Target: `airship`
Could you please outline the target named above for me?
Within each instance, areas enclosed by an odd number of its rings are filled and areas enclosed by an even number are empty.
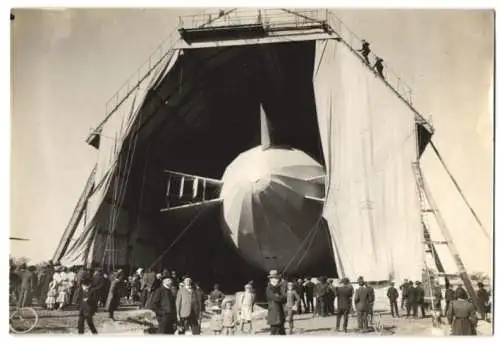
[[[249,264],[263,271],[275,269],[291,274],[307,271],[329,254],[329,241],[326,236],[328,229],[322,216],[325,193],[325,171],[323,166],[308,154],[294,147],[274,145],[270,136],[264,111],[261,107],[261,144],[240,154],[227,166],[221,179],[214,180],[200,176],[189,175],[178,171],[168,171],[169,173],[187,178],[194,178],[220,185],[219,197],[189,206],[202,206],[215,203],[221,203],[221,228],[224,232],[224,236],[242,258]],[[172,207],[167,211],[175,211],[178,207]]]

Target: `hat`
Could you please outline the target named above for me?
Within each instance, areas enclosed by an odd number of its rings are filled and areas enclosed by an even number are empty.
[[[144,270],[143,268],[138,268],[136,271],[137,274],[141,274]]]
[[[344,284],[348,284],[349,283],[349,279],[346,277],[345,277],[341,279],[341,283]]]
[[[364,283],[364,278],[361,276],[359,276],[357,281],[359,282],[357,283]]]
[[[409,281],[408,283],[409,285],[413,285],[413,281]]]
[[[269,273],[268,278],[279,278],[281,277],[279,273],[278,274],[278,270],[271,270]]]
[[[422,283],[420,281],[416,281],[415,283],[416,285],[420,285]]]

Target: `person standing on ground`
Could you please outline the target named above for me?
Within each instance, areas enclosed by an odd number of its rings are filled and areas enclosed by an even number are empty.
[[[367,287],[364,281],[363,277],[359,277],[358,280],[359,287],[356,289],[354,301],[356,306],[356,311],[358,315],[358,328],[361,333],[364,333],[368,331],[368,321],[367,317],[370,307],[370,291]]]
[[[163,279],[161,287],[157,291],[154,295],[151,302],[151,306],[157,317],[159,327],[157,332],[160,334],[174,334],[175,330],[174,328],[176,321],[177,312],[176,311],[176,304],[171,287],[172,287],[172,279],[168,277]]]
[[[394,287],[395,283],[391,281],[391,285],[388,289],[387,292],[387,296],[389,300],[391,313],[392,317],[399,317],[398,305],[397,302],[399,295],[399,294],[398,290]]]
[[[422,315],[422,319],[426,317],[425,312],[425,291],[420,281],[416,281],[416,289],[415,287],[416,293],[415,306],[416,310],[416,314],[418,317],[418,309],[419,307]]]
[[[35,286],[35,277],[34,273],[27,268],[26,264],[23,263],[20,268],[18,274],[20,282],[20,290],[18,302],[18,307],[27,307],[31,306],[32,301],[32,297]]]
[[[450,307],[447,314],[448,320],[451,325],[451,334],[464,336],[469,335],[476,335],[477,318],[475,306],[467,300],[468,296],[466,292],[459,290],[456,295],[458,299],[451,302]]]
[[[373,315],[374,310],[375,294],[374,288],[373,286],[373,282],[370,282],[366,284],[367,290],[368,288],[369,293],[368,298],[369,296],[369,304],[368,317],[370,325],[373,325],[373,319],[374,313]]]
[[[343,316],[343,330],[346,334],[348,325],[349,315],[352,305],[353,289],[349,287],[349,281],[346,277],[341,279],[342,286],[338,287],[336,291],[337,299],[337,306],[338,310],[336,322],[336,331],[339,332],[341,320]]]
[[[248,332],[249,334],[253,333],[253,323],[252,325],[253,317],[253,313],[255,302],[255,293],[251,284],[245,284],[245,291],[241,294],[240,305],[240,318],[239,316],[240,324],[240,332],[244,334],[244,325],[249,323],[249,328]]]
[[[176,301],[176,307],[178,320],[182,328],[186,329],[188,327],[190,328],[193,335],[199,335],[201,331],[200,324],[202,313],[202,302],[199,298],[199,294],[194,287],[191,278],[186,277],[183,283],[183,287],[178,290]]]
[[[400,306],[401,310],[405,309],[405,307],[407,311],[407,306],[406,302],[408,297],[408,292],[409,284],[408,279],[404,279],[404,280],[403,284],[399,287],[401,291],[401,304]]]
[[[106,307],[109,314],[109,318],[115,321],[114,312],[118,309],[120,302],[122,294],[123,288],[123,272],[120,268],[114,275],[110,287],[106,302]]]
[[[296,286],[296,290],[300,298],[298,309],[298,314],[303,314],[301,313],[305,312],[305,292],[302,279],[298,278],[297,281]]]
[[[484,284],[481,282],[478,283],[478,287],[477,296],[481,303],[481,309],[479,310],[481,314],[481,319],[484,320],[486,319],[486,315],[488,312],[488,306],[490,295],[490,293],[484,288]]]
[[[313,283],[309,277],[305,279],[304,287],[305,293],[305,308],[306,313],[314,313],[315,312],[313,299],[314,297],[314,291],[315,287]]]
[[[83,279],[81,286],[82,290],[79,310],[78,329],[79,334],[84,334],[84,326],[86,321],[90,331],[94,334],[98,334],[94,324],[93,320],[93,316],[97,311],[97,305],[98,299],[97,290],[90,288],[92,282],[88,279]]]
[[[293,334],[294,324],[294,315],[297,311],[300,300],[300,296],[299,295],[296,291],[292,282],[288,282],[287,287],[287,295],[286,310],[287,320],[289,327],[289,334]]]
[[[411,313],[415,319],[417,316],[417,291],[415,287],[414,288],[413,283],[414,282],[410,281],[408,282],[406,307],[407,311],[407,318],[409,318]]]
[[[284,306],[287,300],[286,295],[283,295],[280,283],[281,277],[277,270],[271,270],[268,276],[269,280],[269,283],[266,289],[266,294],[268,305],[268,309],[267,322],[271,329],[271,335],[285,335],[285,331],[284,327],[285,317]]]
[[[436,280],[433,287],[432,291],[434,300],[434,307],[435,311],[439,313],[439,318],[441,318],[442,312],[442,291],[438,281]]]
[[[455,292],[454,292],[450,283],[447,283],[447,285],[445,293],[445,309],[444,314],[447,315],[452,301],[455,299]]]

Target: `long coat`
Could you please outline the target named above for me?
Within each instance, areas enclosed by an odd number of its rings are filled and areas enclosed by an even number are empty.
[[[113,311],[117,309],[118,309],[120,303],[122,288],[122,282],[119,278],[115,278],[111,283],[109,290],[109,291],[106,302],[106,307],[109,311]]]
[[[451,302],[447,315],[448,319],[451,324],[452,335],[476,335],[475,329],[477,322],[476,310],[473,304],[466,300],[459,299]]]
[[[176,307],[177,313],[179,318],[183,318],[194,317],[198,319],[201,317],[202,307],[202,302],[199,296],[199,292],[193,287],[191,291],[184,287],[178,290],[176,300]]]
[[[339,310],[344,311],[350,311],[352,307],[352,301],[353,293],[354,293],[352,288],[348,286],[342,286],[337,288],[336,292],[337,298],[337,306]]]
[[[371,292],[369,288],[365,286],[363,286],[356,289],[355,296],[355,301],[356,309],[358,312],[369,311],[370,307],[370,303],[371,298],[370,296]]]
[[[269,284],[266,289],[266,296],[268,304],[268,312],[267,319],[268,325],[273,326],[278,326],[284,324],[285,320],[284,306],[287,300],[286,295],[283,295],[281,286],[279,285],[275,287]]]

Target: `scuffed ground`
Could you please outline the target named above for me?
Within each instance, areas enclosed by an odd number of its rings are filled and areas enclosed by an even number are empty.
[[[132,306],[124,306],[116,314],[117,321],[111,321],[105,311],[101,311],[95,315],[94,321],[100,334],[107,335],[144,335],[145,330],[157,324],[155,318],[151,311],[139,310]],[[363,335],[390,335],[413,336],[443,336],[449,332],[449,327],[445,326],[440,330],[432,329],[430,318],[420,319],[393,318],[388,314],[382,314],[380,319],[385,328],[381,334],[373,332]],[[77,309],[64,311],[49,311],[37,309],[39,320],[37,327],[30,334],[76,334],[78,315]],[[350,317],[348,333],[336,333],[331,330],[335,327],[335,317],[315,318],[308,314],[296,316],[295,326],[297,335],[335,335],[342,336],[349,335],[362,336],[355,331],[357,324],[355,317]],[[269,334],[265,319],[266,310],[258,308],[255,314],[254,328],[256,336]],[[491,335],[491,324],[481,321],[478,327],[479,335]],[[209,326],[209,317],[205,316],[202,325],[204,335],[210,335]]]

